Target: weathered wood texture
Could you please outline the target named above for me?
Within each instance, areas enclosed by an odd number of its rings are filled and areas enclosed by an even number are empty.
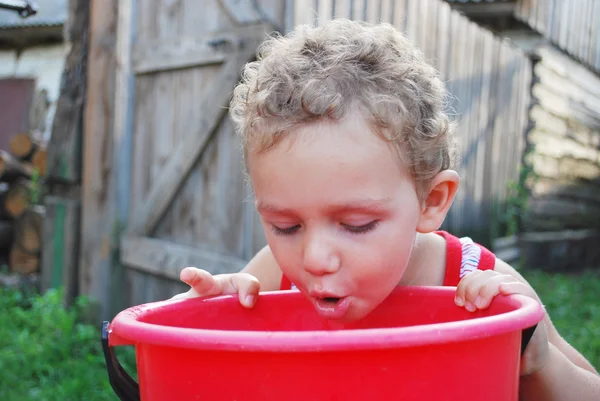
[[[515,16],[541,34],[555,45],[592,70],[600,73],[600,2],[596,0],[579,0],[575,1],[557,0],[518,0],[515,10]]]
[[[119,55],[116,50],[119,3],[123,9],[130,2],[115,0],[94,0],[90,2],[89,55],[87,81],[87,92],[84,125],[82,188],[82,208],[81,223],[82,231],[78,281],[80,293],[87,295],[99,303],[98,318],[104,319],[116,313],[121,305],[115,306],[113,301],[118,298],[123,289],[120,285],[121,279],[111,286],[111,275],[118,266],[116,255],[119,243],[115,236],[119,226],[119,221],[117,212],[116,185],[119,168],[117,156],[119,152],[118,134],[115,129],[116,76],[128,63],[119,63]],[[127,174],[126,168],[122,173]]]
[[[78,285],[78,269],[80,242],[79,230],[73,230],[73,227],[80,227],[81,206],[80,200],[70,200],[53,196],[47,196],[45,202],[45,215],[43,227],[43,238],[44,238],[42,255],[41,284],[42,291],[49,288],[56,288],[60,286],[64,289],[64,298],[65,304],[70,305],[79,292]],[[30,254],[24,250],[22,253]]]
[[[524,221],[526,231],[547,231],[551,230],[600,228],[600,78],[566,56],[548,46],[538,49],[539,62],[534,67],[535,83],[532,90],[535,104],[531,111],[532,130],[528,138],[532,150],[527,157],[527,162],[531,165],[534,175],[528,182],[531,196]]]
[[[44,241],[42,246],[41,283],[42,291],[59,286],[64,287],[65,305],[70,305],[77,294],[78,259],[80,251],[79,240],[81,235],[80,218],[80,196],[82,152],[83,122],[85,103],[87,98],[86,83],[88,60],[90,3],[86,0],[68,0],[68,16],[64,32],[66,42],[70,45],[61,79],[60,94],[56,104],[56,110],[52,126],[51,138],[47,146],[45,179],[48,193],[43,202],[47,212],[44,227]]]
[[[56,103],[56,111],[53,120],[51,138],[47,151],[47,173],[49,180],[70,183],[79,183],[81,176],[81,155],[82,127],[84,108],[86,97],[86,79],[88,54],[89,1],[75,0],[69,0],[67,25],[65,31],[65,39],[70,45],[61,79],[60,95]]]
[[[589,268],[597,268],[600,261],[600,230],[594,229],[582,229],[578,230],[565,230],[545,232],[526,233],[519,235],[520,262],[522,266],[550,271],[574,272]]]
[[[277,0],[260,1],[260,10],[253,1],[189,0],[174,2],[115,0],[108,5],[98,0],[91,2],[89,63],[85,127],[83,179],[82,247],[79,280],[80,292],[98,300],[100,318],[109,318],[126,306],[167,298],[188,288],[179,281],[179,271],[189,263],[216,272],[237,270],[265,243],[244,180],[239,149],[226,108],[229,95],[238,79],[243,64],[253,58],[258,42],[284,20],[284,2]]]
[[[199,266],[214,273],[239,270],[244,264],[265,242],[255,242],[255,233],[261,229],[248,206],[248,192],[245,185],[238,142],[226,110],[230,94],[238,79],[243,64],[253,58],[257,47],[267,33],[274,28],[258,16],[251,2],[243,2],[241,9],[227,1],[183,1],[168,7],[162,3],[138,4],[133,12],[136,19],[136,40],[132,47],[132,72],[135,82],[130,96],[136,100],[132,109],[132,139],[130,202],[130,216],[121,245],[121,261],[127,268],[125,276],[129,305],[169,297],[187,288],[179,282],[179,271],[187,265]],[[268,21],[282,21],[282,1],[261,2],[263,15]],[[242,12],[246,7],[251,13]]]
[[[505,211],[508,183],[518,181],[528,123],[532,66],[530,58],[519,49],[475,24],[440,0],[401,0],[392,2],[368,0],[318,0],[313,9],[300,1],[295,2],[294,23],[318,24],[335,16],[374,22],[383,21],[393,24],[415,43],[442,74],[452,96],[450,107],[458,122],[457,133],[460,142],[458,171],[462,178],[461,189],[443,227],[458,235],[470,235],[489,246]]]

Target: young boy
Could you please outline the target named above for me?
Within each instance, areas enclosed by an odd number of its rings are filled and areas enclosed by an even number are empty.
[[[335,20],[317,28],[300,26],[287,36],[269,38],[260,48],[258,60],[246,65],[231,102],[231,115],[242,137],[246,166],[268,243],[240,273],[215,275],[194,267],[183,268],[180,279],[192,287],[178,298],[238,293],[241,304],[252,308],[259,292],[297,287],[324,317],[343,320],[360,319],[374,309],[398,285],[457,286],[455,303],[470,311],[486,308],[494,296],[501,294],[522,294],[540,301],[535,292],[514,269],[468,238],[460,239],[439,230],[459,186],[459,175],[451,169],[454,161],[453,127],[444,111],[446,92],[436,70],[425,62],[421,53],[390,25]],[[600,377],[588,361],[562,339],[547,315],[535,332],[522,359],[521,398],[527,400],[600,400]]]

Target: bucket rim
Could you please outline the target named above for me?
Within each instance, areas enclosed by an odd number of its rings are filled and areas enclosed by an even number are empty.
[[[184,302],[213,302],[223,300],[239,303],[237,294],[212,297],[158,301],[134,306],[119,312],[109,324],[107,329],[110,346],[129,345],[150,345],[201,350],[249,352],[317,352],[403,348],[471,341],[514,332],[520,336],[522,330],[535,326],[543,319],[544,309],[537,300],[518,294],[496,296],[493,302],[504,302],[512,305],[516,309],[506,312],[464,320],[399,327],[383,328],[362,328],[343,330],[260,331],[250,330],[228,330],[176,327],[144,322],[138,320],[158,309]],[[440,294],[447,292],[453,299],[456,287],[429,287],[406,286],[397,288],[401,291],[408,291],[411,295],[434,291]],[[261,292],[259,297],[304,296],[295,290]]]

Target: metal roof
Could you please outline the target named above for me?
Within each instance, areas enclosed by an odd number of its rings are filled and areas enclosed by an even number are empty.
[[[68,7],[67,0],[34,0],[37,7],[37,14],[23,19],[17,12],[10,10],[0,9],[0,29],[7,29],[33,27],[56,26],[62,25],[67,21]]]

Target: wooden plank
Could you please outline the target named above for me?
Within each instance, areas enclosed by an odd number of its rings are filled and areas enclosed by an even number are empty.
[[[580,14],[581,18],[581,23],[579,31],[579,41],[577,51],[579,58],[587,62],[587,56],[589,43],[591,38],[591,31],[590,20],[592,9],[591,0],[583,0],[584,5],[582,5]]]
[[[261,15],[256,7],[256,2],[252,0],[219,0],[217,4],[234,20],[239,24],[245,24],[258,23],[262,21]]]
[[[517,154],[518,145],[521,140],[522,136],[518,126],[518,117],[520,108],[523,107],[527,108],[527,105],[520,105],[519,98],[520,87],[522,84],[520,67],[521,69],[520,54],[513,50],[511,60],[511,74],[509,82],[511,93],[511,97],[508,104],[509,110],[509,131],[510,138],[507,142],[508,148],[507,155],[509,156],[506,164],[505,175],[505,183],[511,182],[518,183],[519,179],[520,159],[521,155]]]
[[[47,196],[44,201],[45,209],[45,220],[43,226],[42,263],[42,278],[41,283],[42,291],[52,288],[62,287],[64,292],[64,303],[71,306],[78,293],[78,270],[80,238],[80,217],[81,213],[79,201],[52,196]]]
[[[294,0],[294,25],[301,25],[305,24],[313,26],[318,22],[318,18],[317,11],[314,6],[313,1],[309,2],[312,4],[307,5],[308,1],[300,1]]]
[[[494,252],[496,257],[501,260],[507,263],[512,264],[518,262],[520,257],[520,250],[517,246],[508,247]]]
[[[437,20],[435,23],[437,26],[436,48],[434,59],[435,66],[444,76],[447,72],[448,66],[449,43],[451,34],[450,27],[450,7],[446,2],[437,4],[438,11],[436,16]],[[443,76],[442,79],[447,78]]]
[[[479,100],[478,112],[475,116],[477,120],[478,141],[474,164],[476,188],[475,189],[474,199],[479,209],[479,214],[478,218],[484,226],[491,227],[489,221],[492,211],[490,207],[491,200],[487,177],[488,172],[485,165],[490,163],[486,156],[486,151],[492,141],[491,135],[492,131],[489,127],[490,117],[490,106],[493,106],[494,100],[490,93],[493,89],[492,73],[494,64],[496,60],[492,47],[493,37],[489,31],[483,30],[479,33],[478,44],[482,57],[480,61]]]
[[[493,162],[494,145],[497,141],[495,125],[497,112],[502,105],[499,106],[497,92],[502,84],[499,79],[499,57],[500,43],[496,40],[491,32],[486,32],[484,47],[489,53],[484,55],[484,60],[486,61],[485,70],[487,77],[488,92],[487,101],[484,106],[486,110],[485,125],[484,129],[486,137],[485,148],[481,150],[483,153],[483,183],[482,188],[484,208],[483,212],[487,217],[493,221],[499,221],[497,199],[493,190],[496,177],[496,166]],[[503,234],[493,232],[498,226],[491,223],[492,236]],[[485,97],[481,99],[485,102]]]
[[[229,254],[244,258],[250,245],[252,227],[244,225],[244,220],[250,218],[244,214],[246,209],[255,207],[245,190],[248,184],[243,173],[243,162],[239,147],[239,139],[235,132],[231,119],[225,118],[204,150],[201,158],[197,161],[188,177],[154,231],[154,237],[168,239],[176,238],[179,244],[191,246],[201,245],[216,252]],[[247,232],[250,237],[244,237]]]
[[[569,80],[570,84],[578,87],[588,92],[597,98],[600,97],[600,78],[595,74],[580,64],[564,56],[557,51],[546,46],[538,48],[537,53],[541,59],[542,65],[555,73],[559,76]]]
[[[397,28],[400,32],[405,33],[407,24],[407,0],[398,0],[394,2],[394,10],[393,23]]]
[[[492,164],[496,172],[493,181],[493,195],[500,203],[504,202],[504,189],[506,182],[498,175],[499,167],[503,161],[504,155],[505,137],[505,133],[507,129],[507,121],[509,117],[507,110],[510,94],[508,88],[507,82],[510,78],[508,67],[509,65],[509,49],[503,42],[499,47],[499,63],[498,90],[496,93],[496,103],[498,106],[495,117],[494,130],[494,141],[492,159]]]
[[[530,217],[535,216],[539,218],[545,218],[563,221],[571,227],[588,228],[595,228],[600,221],[600,205],[586,201],[563,198],[549,198],[545,197],[540,199],[530,199],[528,203],[528,213]]]
[[[147,199],[135,214],[130,222],[128,231],[131,233],[146,234],[152,231],[175,195],[182,182],[188,174],[195,161],[201,153],[214,130],[225,112],[225,105],[229,98],[230,93],[238,79],[240,69],[242,64],[250,59],[254,53],[255,47],[260,40],[256,40],[254,47],[248,44],[248,48],[226,62],[216,79],[206,91],[201,108],[204,112],[196,116],[199,120],[195,126],[198,130],[188,132],[184,138],[180,141],[160,175],[153,184]]]
[[[448,46],[448,64],[446,78],[448,82],[448,90],[454,98],[451,107],[452,118],[457,120],[460,116],[458,93],[457,94],[460,83],[458,82],[462,69],[461,63],[462,59],[460,52],[464,42],[464,38],[460,30],[462,20],[459,14],[452,11],[449,15],[450,19],[449,30],[450,34],[449,42],[455,44],[452,46]],[[449,217],[447,221],[447,225],[452,232],[458,232],[460,221],[460,193],[462,190],[457,193],[457,199],[450,210]],[[456,127],[456,131],[457,139],[460,140],[460,127]],[[458,155],[462,157],[462,148],[459,143],[458,148]],[[460,162],[456,169],[460,169]]]
[[[546,37],[555,43],[557,42],[560,33],[559,18],[561,8],[561,4],[560,4],[555,0],[551,0],[549,8],[550,12],[549,21],[549,29]]]
[[[318,21],[319,25],[323,25],[332,18],[332,9],[335,3],[334,0],[319,0],[317,3],[317,9]]]
[[[88,47],[89,7],[89,1],[77,0],[70,0],[68,10],[68,22],[65,30],[66,40],[70,45],[63,71],[61,75],[61,87],[52,124],[52,140],[48,143],[47,154],[47,180],[74,184],[80,182],[81,178],[82,116],[84,112]]]
[[[406,30],[407,38],[415,44],[415,46],[419,47],[422,45],[419,41],[419,35],[418,33],[420,24],[419,11],[419,5],[421,0],[407,0],[407,13],[406,22],[407,20]]]
[[[114,0],[109,4],[101,0],[95,0],[91,2],[88,84],[84,125],[84,144],[82,202],[82,228],[79,283],[80,292],[97,301],[97,309],[89,312],[94,314],[93,319],[108,319],[121,309],[120,279],[112,276],[118,268],[118,235],[127,212],[126,188],[129,178],[127,136],[127,119],[130,102],[128,91],[130,74],[128,56],[131,33],[131,0]]]
[[[560,34],[557,43],[559,47],[563,49],[566,47],[568,39],[569,29],[568,21],[569,19],[569,13],[572,7],[568,5],[567,1],[562,2],[562,9],[560,15],[559,26],[560,24]]]
[[[592,44],[593,51],[592,52],[592,56],[589,64],[595,67],[596,71],[600,71],[600,39],[596,39]],[[594,38],[600,37],[600,3],[596,1],[594,4],[594,32],[592,36]]]
[[[480,181],[478,180],[477,161],[479,152],[483,139],[483,135],[480,129],[480,123],[479,118],[481,102],[481,97],[483,96],[482,85],[483,43],[483,36],[478,25],[474,23],[469,23],[469,35],[472,39],[469,51],[470,55],[469,59],[470,65],[470,82],[469,91],[467,95],[470,111],[468,118],[468,151],[471,155],[468,161],[466,180],[464,180],[469,182],[469,198],[465,215],[465,221],[468,228],[479,241],[487,241],[489,238],[483,238],[486,222],[481,213],[481,192]]]
[[[457,133],[459,142],[458,146],[461,157],[461,162],[458,167],[458,173],[464,177],[467,171],[468,161],[470,157],[467,153],[469,143],[468,132],[469,134],[468,110],[465,110],[469,103],[469,90],[471,83],[471,72],[472,50],[471,45],[473,38],[468,34],[469,30],[469,21],[461,15],[457,15],[457,34],[458,42],[457,51],[454,56],[459,66],[456,70],[458,73],[455,78],[458,82],[455,94],[458,99],[458,103],[459,121],[457,129]],[[469,199],[469,188],[467,183],[463,181],[462,190],[457,192],[455,207],[457,213],[455,233],[463,233],[465,225],[465,212],[468,210],[467,203]]]
[[[593,163],[600,163],[600,150],[596,148],[587,146],[577,142],[566,136],[562,137],[558,136],[542,131],[535,129],[530,133],[528,138],[531,143],[535,145],[536,152],[559,159],[564,157],[568,157],[579,160],[584,160]]]
[[[134,74],[144,74],[177,69],[195,67],[210,64],[218,64],[224,62],[227,58],[232,56],[241,48],[247,46],[255,46],[255,38],[266,35],[264,24],[245,27],[231,28],[195,37],[184,37],[143,43],[134,47],[132,58]],[[250,37],[250,43],[246,43]]]
[[[571,4],[572,6],[569,11],[569,34],[568,41],[566,47],[567,53],[574,57],[577,57],[576,50],[579,31],[579,15],[581,4],[574,6]]]
[[[529,129],[530,124],[529,113],[532,101],[530,91],[533,75],[532,61],[528,56],[522,55],[521,58],[522,64],[520,90],[521,92],[519,101],[521,106],[519,110],[519,145],[517,151],[521,165],[522,163],[522,159],[526,146],[526,139]]]
[[[538,177],[530,188],[532,196],[538,198],[550,196],[559,197],[564,197],[592,202],[596,203],[600,202],[600,198],[598,189],[599,185],[590,181],[559,178]]]
[[[510,236],[502,237],[494,239],[493,244],[493,249],[496,250],[512,247],[517,245],[519,237],[516,235],[512,235]]]
[[[380,8],[380,1],[382,0],[365,0],[366,13],[364,18],[364,22],[365,21],[373,23],[377,23],[379,22],[380,12],[379,14]]]
[[[557,93],[546,86],[541,84],[533,84],[532,93],[538,100],[540,105],[555,115],[570,121],[576,121],[581,124],[596,129],[600,127],[597,115],[596,113],[591,114],[588,108],[578,107],[577,103],[568,97],[568,92]],[[559,89],[555,85],[553,89]]]
[[[335,0],[335,9],[333,15],[334,18],[351,18],[351,6],[352,0]]]
[[[380,11],[382,23],[383,22],[393,24],[394,15],[394,11],[395,1],[393,0],[381,0],[381,13]]]
[[[190,247],[159,239],[144,237],[124,236],[121,242],[121,254],[123,263],[133,268],[144,272],[178,281],[180,272],[184,267],[193,266],[204,269],[212,273],[232,273],[240,271],[246,264],[245,260],[219,254],[194,247]]]
[[[421,18],[421,23],[419,23],[416,32],[418,38],[415,42],[419,43],[419,47],[426,59],[431,57],[430,52],[430,47],[431,43],[436,36],[435,30],[436,28],[434,24],[430,24],[429,20],[431,13],[428,0],[419,0],[419,8],[418,12]]]
[[[593,163],[585,163],[584,161],[565,158],[560,160],[552,157],[537,153],[529,154],[527,159],[531,165],[535,174],[540,177],[568,179],[577,179],[596,180],[600,175],[600,165]]]
[[[351,18],[349,19],[356,20],[365,20],[366,18],[366,10],[368,0],[353,0],[351,7]]]
[[[546,132],[550,132],[558,136],[568,136],[569,128],[566,120],[555,115],[549,112],[541,106],[537,104],[531,108],[530,116],[535,125],[536,128],[542,130]]]

